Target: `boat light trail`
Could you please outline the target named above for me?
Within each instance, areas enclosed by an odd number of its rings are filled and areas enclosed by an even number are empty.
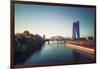
[[[95,50],[94,49],[81,46],[68,43],[66,45],[71,48],[78,49],[91,54],[94,54]]]

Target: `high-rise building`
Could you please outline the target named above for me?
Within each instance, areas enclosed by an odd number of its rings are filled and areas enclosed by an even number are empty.
[[[72,35],[72,39],[76,40],[74,39],[80,39],[80,30],[79,21],[77,21],[73,23],[73,28]]]

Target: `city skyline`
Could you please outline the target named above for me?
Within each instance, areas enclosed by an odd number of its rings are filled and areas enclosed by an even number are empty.
[[[68,7],[56,6],[52,6],[38,5],[22,4],[16,4],[15,7],[15,33],[20,32],[25,32],[23,31],[27,30],[34,34],[38,34],[42,36],[43,36],[45,33],[46,37],[57,36],[55,35],[60,35],[64,37],[72,37],[72,33],[73,23],[77,21],[81,22],[80,23],[80,37],[93,36],[94,36],[94,17],[95,13],[94,15],[95,10],[94,8],[90,8],[74,7]]]

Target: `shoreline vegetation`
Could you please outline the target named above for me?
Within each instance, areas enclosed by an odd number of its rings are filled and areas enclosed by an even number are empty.
[[[40,50],[42,47],[45,41],[45,39],[41,37],[41,36],[37,34],[33,35],[34,34],[29,33],[29,31],[25,31],[22,33],[16,33],[15,36],[15,40],[14,53],[14,64],[18,64],[23,63],[30,55],[31,57],[31,54],[35,52]]]

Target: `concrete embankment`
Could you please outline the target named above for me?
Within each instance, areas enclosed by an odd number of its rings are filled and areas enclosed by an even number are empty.
[[[93,41],[67,41],[66,45],[71,48],[85,52],[91,54],[95,54],[95,46]]]

